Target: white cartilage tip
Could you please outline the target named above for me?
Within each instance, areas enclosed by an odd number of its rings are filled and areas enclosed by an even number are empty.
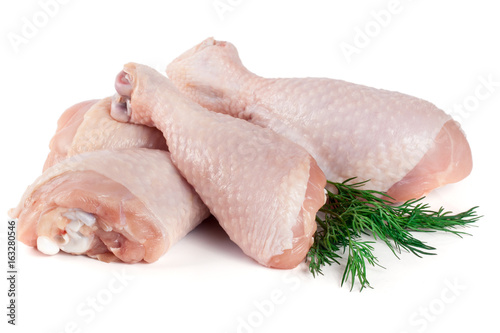
[[[91,240],[87,237],[82,236],[78,234],[73,234],[75,235],[71,235],[70,242],[67,244],[61,245],[60,248],[65,252],[73,254],[81,254],[89,250],[91,244]]]
[[[53,241],[49,238],[45,236],[39,236],[37,239],[37,247],[39,251],[47,255],[54,255],[58,253],[60,249],[58,245]]]
[[[93,214],[89,213],[86,212],[76,208],[77,209],[71,209],[66,212],[66,213],[62,215],[73,221],[78,221],[88,226],[91,226],[95,224],[96,220],[95,216]]]
[[[324,189],[324,200],[323,205],[326,204],[327,199],[327,195],[328,193],[326,189]]]
[[[77,210],[76,213],[77,218],[86,225],[90,227],[91,226],[92,226],[96,223],[96,219],[94,215],[80,210]]]
[[[90,247],[92,239],[88,237],[81,234],[80,229],[83,225],[92,226],[96,223],[96,219],[94,215],[83,211],[77,208],[66,211],[68,212],[62,215],[71,220],[66,226],[65,228],[67,239],[67,241],[59,245],[61,250],[68,253],[75,254],[81,254],[86,252]]]
[[[65,228],[67,232],[68,231],[71,230],[71,231],[78,232],[82,226],[83,224],[81,221],[77,220],[72,220],[71,222],[67,224]]]
[[[71,209],[67,211],[62,215],[65,217],[71,220],[75,220],[77,219],[76,216],[75,210]]]

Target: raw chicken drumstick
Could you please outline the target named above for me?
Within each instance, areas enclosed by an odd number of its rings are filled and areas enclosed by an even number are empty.
[[[146,148],[166,150],[167,149],[165,141],[161,132],[154,128],[132,124],[126,124],[116,121],[110,116],[111,98],[110,97],[100,100],[95,100],[79,103],[71,107],[62,114],[58,122],[58,128],[50,143],[50,152],[45,163],[43,171],[55,164],[68,157],[85,152],[108,149],[141,148]]]
[[[333,79],[321,78],[267,79],[253,74],[242,65],[236,49],[232,44],[210,38],[179,56],[167,68],[167,75],[181,91],[207,109],[247,120],[257,125],[268,128],[303,146],[315,158],[328,180],[340,182],[352,177],[358,177],[358,181],[371,179],[366,188],[386,192],[398,201],[421,197],[437,187],[463,179],[471,172],[472,159],[469,145],[457,122],[430,103],[404,94],[367,87]]]
[[[142,261],[153,262],[157,260],[174,244],[208,216],[208,210],[193,189],[180,175],[172,163],[168,152],[159,150],[140,148],[133,148],[111,151],[103,150],[76,155],[62,161],[47,169],[26,191],[17,208],[11,210],[8,215],[18,219],[18,239],[29,246],[37,247],[39,251],[51,255],[62,251],[73,254],[82,254],[104,261],[113,261],[117,259],[129,263]]]
[[[249,256],[263,265],[278,268],[292,268],[299,264],[305,257],[313,241],[312,237],[316,229],[315,214],[325,201],[325,178],[315,161],[304,149],[272,131],[229,116],[210,112],[181,94],[166,77],[146,66],[131,63],[126,65],[123,71],[118,74],[115,86],[119,94],[113,102],[111,116],[118,120],[157,127],[163,132],[174,164],[197,192],[232,240]]]
[[[115,121],[110,115],[111,98],[78,103],[63,113],[58,122],[58,129],[51,141],[51,151],[45,163],[43,176],[28,189],[17,209],[11,211],[12,217],[19,218],[20,240],[46,254],[55,254],[60,250],[74,254],[85,254],[106,261],[120,259],[129,263],[141,260],[154,261],[170,246],[194,228],[209,215],[208,209],[190,186],[183,179],[172,165],[169,154],[153,150],[133,150],[114,152],[118,149],[147,147],[166,150],[166,144],[162,133],[154,128]],[[108,149],[108,151],[78,157],[77,161],[65,162],[66,158],[85,152]],[[157,206],[150,210],[144,205],[148,201]],[[162,199],[161,194],[166,196],[163,202],[154,202]],[[141,235],[140,223],[145,224]],[[138,170],[132,173],[134,165]],[[106,171],[111,177],[105,177]],[[104,159],[93,165],[100,158]]]

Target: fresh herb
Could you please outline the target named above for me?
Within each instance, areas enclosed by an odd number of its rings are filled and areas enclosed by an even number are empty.
[[[414,237],[412,232],[428,232],[441,231],[450,232],[461,237],[466,233],[456,228],[469,226],[480,218],[476,213],[477,206],[464,212],[453,215],[442,207],[437,211],[431,210],[429,205],[422,202],[423,198],[410,200],[398,205],[394,204],[385,193],[372,190],[361,189],[368,181],[350,183],[356,178],[351,178],[341,183],[327,182],[335,187],[338,193],[334,193],[327,190],[327,202],[321,209],[316,219],[318,226],[313,245],[310,250],[306,259],[309,263],[309,269],[314,276],[322,274],[322,267],[334,263],[339,264],[343,254],[347,253],[347,261],[341,284],[350,281],[352,290],[357,279],[360,285],[360,290],[366,287],[371,287],[367,278],[367,264],[382,267],[374,255],[373,241],[363,241],[364,236],[370,236],[385,243],[397,257],[402,249],[418,256],[425,255],[432,255],[435,248],[428,245]]]

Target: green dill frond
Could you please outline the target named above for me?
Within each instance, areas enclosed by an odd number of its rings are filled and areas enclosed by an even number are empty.
[[[350,281],[352,289],[357,279],[360,285],[360,290],[370,286],[367,276],[367,264],[373,266],[380,266],[373,252],[374,248],[370,245],[375,241],[364,241],[364,237],[371,237],[386,244],[396,257],[403,250],[414,254],[420,257],[424,255],[433,255],[435,248],[426,244],[414,237],[413,232],[432,232],[439,231],[448,232],[460,236],[468,234],[458,228],[466,227],[480,219],[476,212],[477,206],[458,214],[453,214],[442,207],[436,211],[431,210],[429,205],[422,202],[423,198],[409,200],[396,206],[384,192],[361,189],[368,181],[359,182],[349,184],[356,178],[351,178],[341,183],[327,182],[336,188],[337,194],[327,190],[328,201],[320,210],[322,218],[316,217],[318,227],[313,244],[306,258],[309,263],[309,269],[313,276],[323,274],[322,267],[333,263],[340,264],[340,259],[347,253],[347,261],[341,284]]]

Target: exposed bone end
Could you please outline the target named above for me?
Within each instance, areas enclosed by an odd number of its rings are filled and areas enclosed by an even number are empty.
[[[68,233],[70,236],[70,240],[67,244],[63,245],[61,243],[60,248],[61,250],[67,253],[76,254],[82,254],[89,250],[92,240],[88,237],[83,236],[80,232],[74,232],[68,229]]]
[[[89,250],[92,243],[93,237],[88,237],[83,234],[81,228],[85,226],[90,227],[94,225],[96,221],[96,219],[94,215],[83,211],[79,209],[71,209],[62,215],[72,221],[66,225],[65,230],[69,237],[69,241],[64,244],[59,245],[60,249],[65,252],[75,254],[80,254],[84,253]]]
[[[71,220],[74,222],[82,223],[90,227],[94,225],[96,221],[96,219],[94,215],[86,212],[79,209],[71,209],[62,215],[65,217]],[[82,225],[79,225],[76,230],[77,232]]]
[[[117,94],[114,95],[112,102],[110,112],[111,117],[117,121],[121,122],[125,122],[125,123],[130,121],[131,114],[130,105],[130,100],[123,97]]]
[[[60,250],[59,245],[46,236],[39,236],[37,239],[37,247],[39,251],[47,255],[53,255],[57,254]]]
[[[83,254],[89,250],[94,239],[93,232],[95,227],[96,219],[94,215],[78,209],[57,208],[44,215],[39,224],[37,243],[37,247],[40,252],[49,255],[56,255],[60,250],[72,254]]]

